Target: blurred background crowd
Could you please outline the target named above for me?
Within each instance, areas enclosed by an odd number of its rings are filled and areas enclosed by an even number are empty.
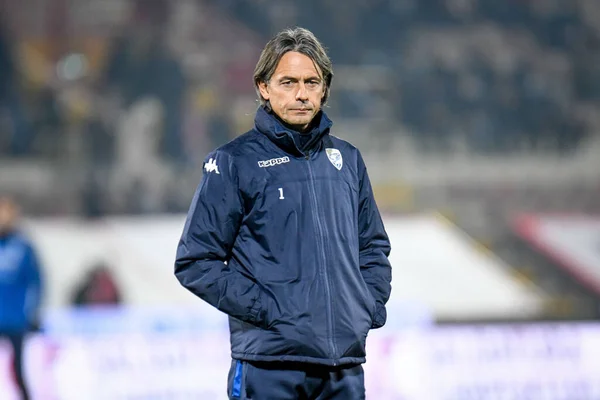
[[[327,46],[337,69],[329,111],[343,136],[363,137],[385,149],[404,138],[403,148],[443,156],[468,153],[497,157],[525,154],[572,157],[598,137],[600,95],[598,2],[591,0],[564,1],[410,0],[352,1],[341,9],[335,1],[304,2],[256,0],[224,1],[109,0],[105,1],[29,0],[17,3],[3,0],[0,47],[1,151],[4,169],[20,179],[4,178],[0,183],[27,196],[32,182],[45,181],[44,195],[29,199],[34,211],[46,213],[78,213],[87,214],[182,211],[190,198],[186,189],[197,177],[198,163],[209,150],[250,129],[256,104],[250,76],[263,42],[282,27],[298,25],[311,29]]]
[[[334,64],[333,91],[326,111],[334,122],[333,133],[357,145],[366,159],[379,206],[387,217],[436,211],[470,237],[479,252],[501,258],[513,280],[548,297],[539,319],[597,319],[600,282],[600,223],[600,1],[594,0],[346,0],[305,0],[19,0],[0,0],[0,192],[15,197],[30,217],[74,217],[94,221],[116,215],[135,216],[178,215],[186,211],[201,174],[201,163],[208,152],[251,128],[258,103],[252,83],[252,72],[262,47],[271,36],[286,26],[303,26],[314,32],[327,48]],[[550,242],[535,236],[534,216],[575,216],[557,225],[572,236]],[[97,273],[89,272],[114,302],[126,300],[101,264]],[[84,281],[71,302],[84,303]],[[550,248],[562,245],[573,252],[568,258]],[[402,266],[397,266],[397,279],[402,280]],[[578,237],[575,245],[566,239]]]

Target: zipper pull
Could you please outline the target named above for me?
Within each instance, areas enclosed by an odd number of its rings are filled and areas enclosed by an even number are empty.
[[[310,157],[308,152],[304,154],[305,156],[305,160],[309,160]]]

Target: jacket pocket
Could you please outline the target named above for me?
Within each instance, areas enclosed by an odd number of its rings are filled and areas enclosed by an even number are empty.
[[[377,303],[374,297],[372,296],[370,292],[369,291],[367,296],[370,302],[371,308],[370,306],[370,311],[371,323],[373,324],[375,320],[375,317],[377,309]]]
[[[273,331],[278,323],[280,323],[281,316],[275,301],[268,292],[262,290],[256,302],[255,308],[257,309],[256,318],[254,325],[264,330],[269,330]]]
[[[255,302],[251,310],[251,312],[254,318],[253,325],[259,328],[267,330],[271,324],[273,319],[270,313],[269,307],[267,305],[269,299],[267,294],[262,290],[261,290],[258,297]]]

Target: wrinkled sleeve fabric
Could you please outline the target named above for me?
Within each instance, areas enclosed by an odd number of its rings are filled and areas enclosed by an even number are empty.
[[[372,188],[365,164],[359,151],[358,158],[359,190],[359,206],[358,217],[359,239],[359,257],[361,273],[376,303],[376,308],[371,329],[383,327],[387,319],[387,314],[385,306],[390,296],[392,275],[391,266],[388,258],[391,250],[390,242],[379,211],[374,198]]]
[[[263,324],[265,317],[261,305],[261,289],[252,278],[227,265],[243,216],[243,204],[240,192],[237,172],[232,158],[229,154],[216,150],[205,159],[203,176],[194,195],[177,249],[175,265],[175,275],[182,285],[200,298],[231,317],[259,326]]]

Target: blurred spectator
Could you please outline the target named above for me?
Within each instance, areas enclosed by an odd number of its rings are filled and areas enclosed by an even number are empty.
[[[122,296],[117,284],[108,266],[102,263],[98,263],[88,272],[84,278],[76,288],[72,297],[72,304],[76,306],[111,305],[117,305],[122,303]]]
[[[2,20],[0,15],[0,153],[2,150],[3,145],[7,147],[8,153],[14,156],[19,156],[26,155],[30,150],[31,142],[33,138],[31,134],[32,132],[27,119],[19,87],[19,76],[16,62],[13,54],[8,32],[2,24]],[[1,118],[3,114],[7,117],[8,126],[3,126]]]
[[[185,92],[186,80],[179,62],[169,50],[166,44],[166,28],[170,13],[169,2],[163,0],[137,1],[132,22],[125,34],[114,39],[108,60],[104,78],[104,83],[109,92],[117,94],[126,112],[137,102],[146,98],[155,98],[160,102],[163,109],[161,144],[161,154],[176,161],[182,156],[181,139],[181,117]]]
[[[18,229],[17,221],[18,217],[18,208],[15,202],[7,197],[0,197],[0,338],[7,338],[13,347],[13,363],[16,380],[23,399],[29,399],[23,372],[23,348],[24,340],[28,331],[37,327],[39,316],[42,288],[39,262],[32,244]]]

